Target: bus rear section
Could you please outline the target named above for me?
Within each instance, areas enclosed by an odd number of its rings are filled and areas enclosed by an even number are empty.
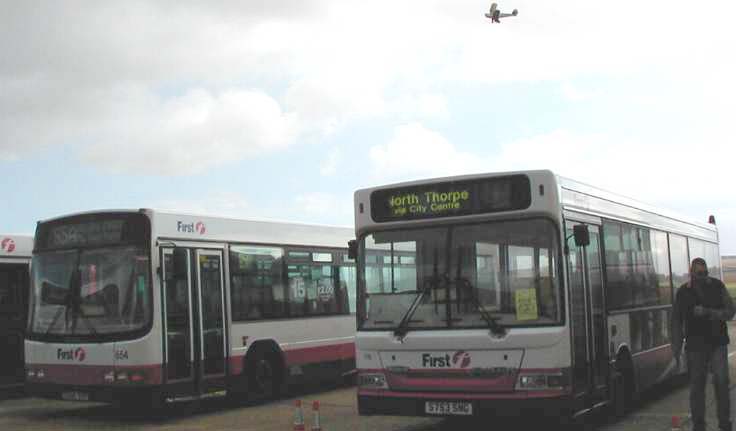
[[[29,269],[33,240],[32,236],[0,234],[0,349],[3,353],[0,357],[0,388],[6,388],[19,387],[23,385],[24,377],[23,340],[27,317],[28,292],[29,288]]]
[[[33,257],[30,316],[25,344],[26,392],[34,396],[83,401],[115,401],[138,400],[149,406],[162,382],[161,334],[154,327],[150,227],[150,221],[145,214],[129,212],[86,214],[39,223]]]

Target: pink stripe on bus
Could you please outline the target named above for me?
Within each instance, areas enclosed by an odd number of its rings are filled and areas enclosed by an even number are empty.
[[[403,392],[397,392],[389,390],[377,390],[359,389],[357,395],[370,396],[406,398],[437,399],[470,400],[516,400],[560,397],[569,395],[567,391],[559,390],[519,391],[500,393],[494,393],[472,394],[460,392],[427,392],[421,391]]]

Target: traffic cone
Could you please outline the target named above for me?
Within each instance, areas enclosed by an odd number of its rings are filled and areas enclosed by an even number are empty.
[[[681,425],[681,417],[679,416],[672,416],[671,425],[671,430],[674,431],[680,431],[682,430]]]
[[[302,404],[301,400],[295,400],[295,410],[293,427],[293,431],[305,431],[305,426],[302,408]]]
[[[312,406],[313,410],[314,418],[313,427],[312,425],[311,431],[322,431],[321,425],[320,422],[320,410],[319,412],[320,406],[319,401],[314,401]]]

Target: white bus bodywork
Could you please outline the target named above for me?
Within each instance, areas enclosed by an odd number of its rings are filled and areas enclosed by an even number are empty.
[[[359,328],[356,340],[356,353],[359,383],[358,402],[360,414],[449,415],[506,414],[525,410],[567,414],[580,413],[596,406],[625,403],[634,391],[642,390],[680,371],[672,367],[672,355],[666,328],[671,303],[614,310],[606,308],[607,280],[604,255],[614,257],[602,244],[604,225],[619,223],[648,237],[653,232],[687,238],[691,248],[697,243],[717,254],[718,235],[714,225],[694,222],[633,200],[558,176],[549,171],[526,171],[481,175],[471,175],[410,182],[358,190],[354,199],[356,237],[365,244],[359,249],[361,254],[371,254],[366,238],[373,240],[376,234],[408,241],[412,231],[485,223],[492,229],[493,223],[508,220],[519,222],[540,217],[553,222],[558,238],[568,238],[560,246],[561,261],[559,277],[565,316],[558,324],[537,327],[509,326],[501,336],[487,329],[427,329],[417,328],[381,330],[379,321],[367,329]],[[411,205],[418,200],[399,194],[400,190],[428,190],[452,183],[514,176],[525,175],[530,183],[531,201],[527,208],[507,211],[443,216],[422,219],[377,221],[371,206],[373,192],[397,189],[397,198],[391,198],[390,206]],[[382,298],[375,293],[365,294],[365,255],[359,257],[359,303],[371,311]],[[578,247],[572,241],[572,227],[579,224],[587,225],[596,246]],[[640,328],[639,317],[655,322],[656,328]],[[424,209],[407,206],[402,211],[410,214]],[[586,273],[578,278],[571,273],[573,266]],[[636,338],[639,351],[632,347],[632,337]],[[420,261],[418,236],[416,264]],[[364,296],[370,298],[371,304],[365,304]],[[453,278],[452,270],[444,277]],[[632,263],[622,269],[631,270]]]
[[[231,248],[242,246],[279,248],[283,250],[332,251],[334,256],[344,249],[353,229],[266,221],[253,221],[190,215],[143,209],[75,214],[41,222],[62,223],[70,221],[103,219],[107,216],[142,214],[150,223],[150,238],[147,245],[150,256],[152,315],[149,327],[139,336],[132,339],[77,339],[49,341],[38,335],[29,337],[25,343],[27,375],[29,392],[40,396],[73,400],[95,400],[109,402],[140,398],[146,400],[171,402],[218,396],[252,389],[253,382],[247,382],[249,354],[262,351],[280,374],[278,382],[284,385],[310,376],[304,367],[329,363],[340,364],[339,374],[350,374],[354,369],[354,318],[349,314],[239,321],[232,320],[230,254]],[[188,275],[178,281],[186,284],[184,301],[190,309],[177,317],[188,322],[186,330],[176,333],[167,326],[167,308],[162,294],[175,285],[168,286],[164,277],[170,270],[162,258],[173,259],[175,249],[184,250]],[[222,304],[204,304],[205,283],[214,283],[218,286],[212,291]],[[215,327],[211,329],[202,317],[212,305],[222,316],[214,315]],[[175,339],[184,340],[187,347],[175,354],[171,344]],[[174,361],[185,363],[189,370],[182,374],[172,371]],[[219,280],[202,278],[205,271],[219,272]],[[209,342],[222,339],[221,349]]]

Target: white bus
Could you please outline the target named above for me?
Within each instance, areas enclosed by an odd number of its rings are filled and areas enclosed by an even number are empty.
[[[0,234],[0,353],[0,389],[22,386],[24,378],[23,341],[27,317],[29,281],[29,267],[33,242],[33,237],[29,235]]]
[[[202,217],[143,209],[75,214],[38,223],[32,266],[32,290],[29,323],[25,344],[27,393],[42,397],[123,403],[139,401],[151,405],[228,395],[246,396],[250,399],[269,398],[289,385],[324,379],[337,379],[354,373],[355,297],[355,264],[347,256],[347,240],[354,235],[352,229],[271,222]]]
[[[699,255],[709,262],[711,274],[720,275],[717,231],[714,223],[697,223],[602,190],[560,177],[546,170],[431,179],[360,190],[355,195],[356,247],[350,251],[358,254],[358,331],[356,337],[359,414],[438,415],[522,414],[526,410],[570,418],[597,407],[612,406],[619,414],[639,392],[676,373],[671,350],[669,324],[673,292],[687,277],[689,260]]]

